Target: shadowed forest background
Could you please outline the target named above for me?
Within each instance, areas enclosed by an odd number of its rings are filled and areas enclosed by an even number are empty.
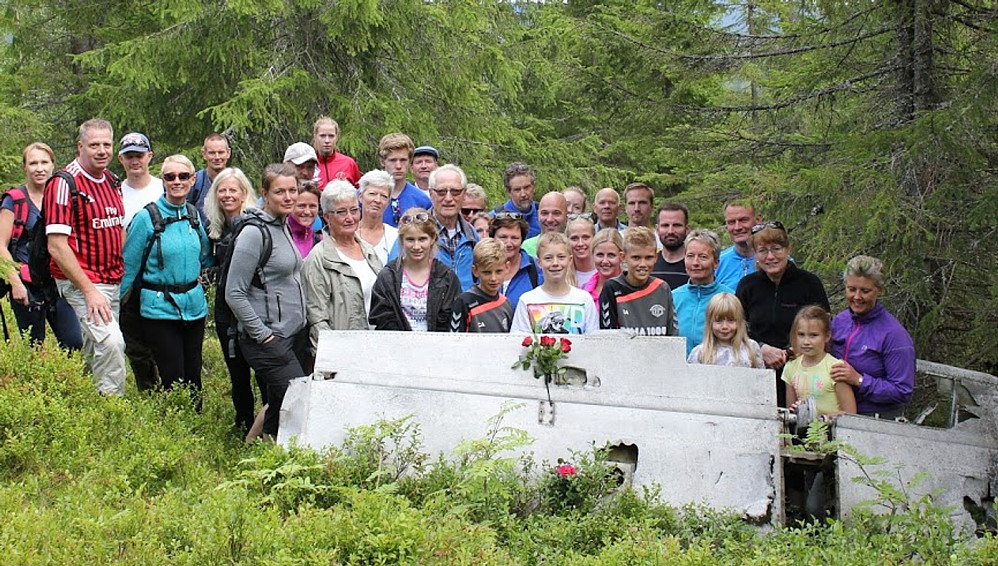
[[[365,171],[377,167],[376,144],[381,135],[398,130],[441,149],[442,161],[457,163],[498,202],[502,198],[501,171],[511,161],[526,161],[538,172],[538,194],[577,183],[590,192],[639,180],[654,186],[658,196],[687,203],[693,224],[721,230],[721,203],[732,197],[752,197],[766,217],[791,226],[795,261],[823,277],[836,310],[843,306],[840,272],[849,258],[861,252],[883,258],[890,276],[884,302],[913,333],[919,357],[994,373],[998,370],[998,224],[996,78],[998,5],[980,0],[795,1],[589,0],[544,3],[461,0],[369,0],[91,1],[3,0],[0,7],[6,40],[0,46],[0,177],[7,183],[22,182],[20,148],[34,140],[46,141],[55,148],[60,166],[73,158],[76,126],[95,115],[112,121],[117,135],[136,130],[148,134],[159,161],[173,152],[197,158],[204,135],[221,130],[233,141],[233,162],[256,179],[264,164],[279,160],[289,143],[311,140],[311,123],[322,113],[340,121],[340,147]]]

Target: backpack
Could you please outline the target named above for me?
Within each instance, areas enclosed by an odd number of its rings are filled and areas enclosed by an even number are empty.
[[[28,269],[31,283],[35,286],[43,289],[47,298],[56,297],[55,282],[52,276],[50,267],[52,259],[48,249],[46,229],[46,219],[43,209],[43,213],[34,227],[29,246],[29,254]],[[66,182],[70,192],[70,204],[72,208],[74,220],[78,215],[78,199],[89,199],[90,197],[78,190],[72,175],[66,171],[61,170],[54,173],[46,183],[46,189],[55,178],[61,178]],[[105,174],[114,188],[120,187],[120,183],[117,177],[109,170],[105,170]]]
[[[538,270],[535,260],[533,258],[529,258],[529,263],[527,267],[527,271],[531,284],[531,288],[538,288],[539,277]]]
[[[30,212],[30,208],[29,199],[25,185],[21,185],[9,189],[0,196],[0,202],[8,197],[11,199],[13,208],[14,220],[9,242],[8,249],[11,253],[16,249],[18,242],[27,229],[26,227]]]
[[[215,249],[215,253],[218,265],[218,278],[215,302],[215,317],[231,321],[236,320],[225,299],[227,281],[236,239],[247,226],[254,226],[261,231],[262,239],[262,245],[261,254],[255,270],[251,285],[266,291],[266,278],[264,274],[264,267],[269,260],[273,250],[273,240],[269,230],[261,219],[253,215],[242,215],[232,219],[233,229],[217,242]],[[223,354],[232,359],[236,357],[237,324],[230,324],[227,339],[227,346]]]
[[[24,184],[17,187],[12,187],[0,196],[0,202],[9,197],[12,203],[14,219],[8,246],[8,250],[12,257],[18,245],[19,240],[25,236],[26,226],[30,213],[30,202]],[[9,282],[0,277],[0,298],[4,297],[11,289]],[[20,271],[21,281],[29,281],[26,267],[22,266]],[[34,232],[28,232],[27,237],[31,236]]]
[[[183,313],[171,294],[176,293],[185,293],[199,284],[197,279],[188,283],[176,285],[161,285],[144,282],[144,276],[153,247],[157,246],[157,257],[161,267],[164,262],[162,251],[161,235],[171,223],[187,221],[196,232],[200,226],[200,216],[195,206],[190,203],[186,203],[186,214],[178,217],[174,216],[164,218],[155,202],[146,204],[144,209],[149,213],[153,228],[153,232],[144,250],[140,265],[140,269],[133,284],[136,293],[144,288],[163,293],[166,300],[177,309],[178,313]]]

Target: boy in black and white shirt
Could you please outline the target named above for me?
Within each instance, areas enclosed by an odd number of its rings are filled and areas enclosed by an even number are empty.
[[[513,312],[512,308],[506,297],[499,292],[503,283],[505,274],[510,266],[505,254],[505,245],[493,238],[485,238],[477,243],[474,249],[472,272],[478,282],[469,290],[459,295],[453,303],[450,327],[451,332],[509,333]]]

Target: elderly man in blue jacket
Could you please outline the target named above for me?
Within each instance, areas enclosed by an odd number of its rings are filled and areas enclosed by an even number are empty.
[[[473,286],[474,278],[472,274],[473,252],[478,236],[475,230],[460,214],[467,186],[467,177],[461,168],[452,164],[446,164],[433,171],[429,178],[429,190],[432,203],[431,214],[436,222],[440,234],[436,259],[443,262],[456,273],[461,283],[462,288],[465,292]],[[395,260],[400,251],[400,242],[396,242],[389,256],[389,261]]]

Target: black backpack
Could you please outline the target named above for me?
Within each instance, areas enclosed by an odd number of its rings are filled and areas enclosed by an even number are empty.
[[[28,268],[32,284],[43,291],[44,299],[51,299],[57,295],[55,288],[55,282],[50,270],[51,256],[48,250],[45,213],[44,209],[34,228],[34,232],[31,236],[29,247],[29,255]],[[86,198],[77,188],[72,175],[64,171],[57,171],[46,183],[46,189],[53,178],[61,178],[66,182],[70,191],[70,203],[74,219],[78,213],[77,199]]]
[[[172,296],[173,293],[185,293],[198,285],[199,280],[177,285],[159,285],[145,282],[144,276],[153,247],[157,247],[157,258],[161,267],[164,262],[161,239],[163,233],[170,224],[177,222],[187,221],[196,232],[200,226],[200,216],[195,206],[190,203],[186,203],[186,213],[180,217],[174,216],[164,218],[155,202],[147,204],[144,208],[149,214],[153,228],[153,232],[144,250],[139,271],[133,284],[133,296],[137,298],[140,290],[144,288],[163,293],[166,300],[182,314],[180,307]]]
[[[51,256],[48,250],[45,210],[43,212],[33,230],[29,246],[29,274],[33,285],[42,289],[46,299],[57,297],[55,282],[50,270]],[[53,179],[60,178],[66,182],[70,192],[70,204],[75,219],[78,215],[78,199],[89,199],[92,198],[78,190],[72,175],[63,169],[54,173],[52,177],[46,182],[46,190]],[[109,170],[105,170],[105,174],[114,188],[118,188],[120,183],[117,177]]]
[[[264,272],[264,267],[269,260],[273,250],[273,240],[269,230],[262,219],[250,214],[235,217],[232,221],[233,227],[231,231],[218,241],[215,248],[215,254],[218,265],[218,278],[215,302],[215,320],[223,319],[229,321],[236,320],[225,299],[226,285],[236,239],[247,226],[254,226],[261,231],[262,239],[262,245],[261,254],[255,270],[251,285],[266,291],[266,278]],[[223,354],[231,359],[236,356],[237,324],[229,324],[227,346]]]

